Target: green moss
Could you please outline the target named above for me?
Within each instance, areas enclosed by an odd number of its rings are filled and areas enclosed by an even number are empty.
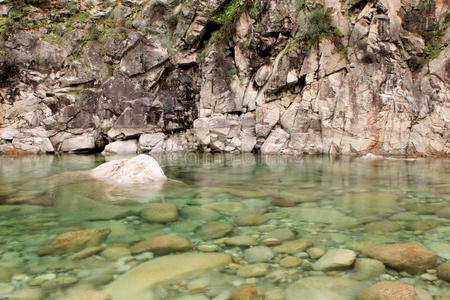
[[[339,28],[332,25],[330,17],[331,10],[325,10],[322,5],[316,4],[314,9],[309,13],[307,20],[307,25],[305,30],[291,43],[287,47],[283,53],[283,56],[288,54],[293,47],[297,45],[306,51],[310,51],[313,46],[320,41],[323,37],[327,35],[333,37],[334,40],[339,40],[343,35]],[[301,7],[306,9],[306,5]]]
[[[44,40],[50,43],[55,44],[62,46],[65,44],[63,38],[60,36],[56,34],[52,33],[45,36]]]
[[[424,49],[425,56],[425,60],[428,61],[433,59],[437,57],[440,53],[442,51],[445,49],[445,46],[441,46],[443,47],[436,49],[432,49],[434,48],[430,45],[427,45]]]
[[[211,21],[219,25],[223,25],[225,24],[233,21],[235,16],[237,13],[241,4],[242,3],[238,0],[233,0],[235,1],[232,1],[227,5],[225,7],[220,13],[210,18],[210,22]]]
[[[301,35],[301,36],[297,38],[287,46],[282,55],[283,56],[287,55],[294,46],[298,45],[303,38],[304,38],[304,34]]]
[[[252,40],[248,39],[244,42],[243,46],[243,50],[247,50],[250,46],[251,45],[251,41]]]

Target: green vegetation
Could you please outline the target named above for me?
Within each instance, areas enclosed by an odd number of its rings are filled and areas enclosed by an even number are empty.
[[[210,18],[210,21],[215,23],[219,25],[225,25],[225,24],[233,22],[235,16],[239,10],[240,6],[240,2],[239,0],[235,0],[230,2],[227,6],[225,6],[224,10],[218,14]]]
[[[283,53],[283,56],[288,54],[291,49],[295,46],[299,46],[302,50],[306,51],[310,51],[312,47],[316,44],[325,36],[329,36],[336,40],[343,36],[342,32],[336,27],[332,25],[330,17],[331,10],[327,9],[324,9],[322,5],[317,4],[315,8],[308,14],[307,23],[306,29],[291,43],[287,47]],[[300,7],[303,9],[307,9],[305,3]]]
[[[434,48],[430,45],[428,45],[424,48],[425,60],[427,61],[431,60],[437,57],[440,53],[442,51],[445,49],[445,46],[440,47],[442,48],[432,49]]]
[[[342,35],[332,24],[329,16],[331,11],[330,10],[326,10],[322,7],[318,7],[311,12],[308,19],[308,23],[307,30],[304,34],[305,38],[307,42],[307,50],[310,50],[313,45],[315,44],[327,34],[335,34],[338,32]]]
[[[55,44],[62,46],[65,44],[63,38],[59,35],[52,33],[53,34],[49,34],[44,37],[44,40],[50,43]]]

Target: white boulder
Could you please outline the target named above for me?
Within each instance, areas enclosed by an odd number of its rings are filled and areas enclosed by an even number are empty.
[[[104,181],[111,184],[126,186],[138,184],[156,183],[161,184],[165,182],[167,178],[156,160],[150,156],[145,154],[142,154],[135,157],[127,159],[121,159],[115,160],[105,163],[90,171],[89,172],[93,178]]]

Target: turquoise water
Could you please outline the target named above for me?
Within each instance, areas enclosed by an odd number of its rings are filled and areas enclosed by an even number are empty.
[[[400,242],[424,246],[438,255],[436,266],[450,260],[450,218],[444,213],[450,202],[450,160],[367,160],[344,158],[263,156],[253,155],[186,155],[155,156],[171,181],[160,192],[144,187],[127,189],[111,186],[92,180],[84,172],[104,162],[104,156],[52,156],[0,157],[0,299],[21,299],[19,295],[28,295],[30,299],[61,299],[90,290],[100,291],[126,273],[158,257],[150,253],[125,255],[137,242],[160,235],[178,235],[192,242],[194,248],[188,252],[210,251],[230,254],[233,258],[232,264],[211,273],[203,271],[153,285],[145,291],[146,299],[226,299],[241,286],[255,287],[262,299],[292,299],[292,286],[300,279],[315,276],[346,278],[367,285],[378,280],[388,280],[409,284],[430,295],[444,296],[449,294],[449,284],[437,278],[434,268],[423,274],[411,275],[391,269],[370,279],[357,272],[352,265],[328,271],[318,271],[311,268],[318,258],[312,258],[306,249],[288,255],[274,250],[277,245],[289,240],[307,240],[325,252],[333,248],[350,249],[362,257],[361,250],[368,245]],[[92,254],[80,259],[71,258],[74,253],[40,256],[37,251],[47,242],[60,233],[108,226],[113,231]],[[237,246],[224,242],[228,237],[251,237],[256,245],[266,245],[273,256],[263,261],[268,269],[263,275],[239,276],[239,269],[245,265],[248,244]],[[166,223],[149,222],[140,214],[148,204],[153,202],[175,204],[178,211],[177,220]],[[281,266],[281,260],[287,256],[295,256],[303,261],[297,266]],[[124,256],[111,259],[103,251],[115,247],[124,250]],[[225,223],[230,229],[222,234],[213,222]],[[210,228],[215,234],[199,235],[203,228]],[[250,214],[257,222],[243,225],[239,218],[250,222]]]

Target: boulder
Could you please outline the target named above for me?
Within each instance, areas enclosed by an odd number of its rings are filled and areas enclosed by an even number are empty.
[[[158,223],[165,223],[177,220],[178,212],[177,208],[174,204],[164,203],[150,203],[142,212],[142,217],[148,221]]]
[[[249,263],[254,263],[267,262],[271,260],[274,256],[274,254],[271,248],[264,246],[256,246],[248,249],[244,251],[244,259]]]
[[[257,263],[255,264],[250,264],[242,267],[238,270],[237,275],[244,278],[254,277],[258,277],[263,276],[267,274],[269,270],[269,265],[265,263]]]
[[[108,228],[101,228],[97,229],[91,229],[72,232],[67,232],[59,235],[45,244],[39,251],[39,255],[59,254],[63,254],[71,252],[78,251],[84,248],[93,246],[97,246],[103,242],[112,231]]]
[[[346,249],[331,249],[323,256],[319,260],[312,265],[314,270],[324,271],[328,270],[339,269],[351,266],[355,260],[357,254],[354,251]]]
[[[60,150],[63,152],[72,152],[89,151],[95,149],[95,137],[91,134],[84,134],[76,136],[66,139],[62,142]]]
[[[151,134],[142,134],[139,138],[139,146],[141,150],[146,151],[151,151],[151,150],[164,142],[165,136],[163,133],[153,133]]]
[[[413,286],[408,285],[395,282],[379,282],[362,291],[360,295],[358,296],[358,300],[416,300],[416,292]]]
[[[138,150],[137,141],[135,140],[127,140],[125,141],[116,141],[111,143],[107,145],[102,153],[103,154],[105,155],[110,154],[136,154],[137,150]]]
[[[438,278],[439,278],[448,282],[450,282],[450,262],[448,262],[440,265],[439,266],[437,269],[437,274]]]
[[[210,239],[214,239],[222,237],[228,234],[233,228],[233,227],[230,223],[224,222],[209,222],[203,226],[196,232],[196,236],[199,238],[207,240]]]
[[[176,252],[180,252],[189,250],[193,248],[193,244],[188,240],[182,237],[170,235],[164,235],[151,238],[138,243],[134,245],[131,249],[132,253],[136,254],[148,251],[158,255],[163,255],[169,253]]]
[[[436,254],[421,247],[415,245],[405,244],[384,244],[382,245],[377,245],[365,248],[363,252],[366,256],[374,258],[399,271],[405,271],[411,274],[418,274],[422,273],[426,270],[431,268],[435,265],[437,258]]]
[[[147,299],[146,292],[156,285],[170,280],[177,279],[177,280],[188,277],[193,273],[197,274],[210,270],[223,267],[231,262],[231,258],[228,254],[216,253],[188,253],[176,255],[166,256],[154,259],[148,262],[142,264],[128,272],[120,276],[106,287],[104,291],[113,296],[113,299],[120,300],[130,300],[128,299],[141,300]]]
[[[363,278],[373,278],[385,273],[386,269],[383,263],[377,260],[368,258],[359,258],[355,260],[354,269],[355,273],[356,271],[356,276]]]
[[[301,252],[312,246],[314,244],[309,240],[293,240],[295,241],[290,241],[282,243],[281,245],[274,248],[275,252],[280,253],[295,254],[299,252]]]
[[[132,158],[115,160],[105,163],[90,171],[89,173],[93,178],[104,181],[111,184],[126,186],[138,184],[159,183],[164,183],[167,179],[159,165],[155,159],[148,155],[143,154]]]
[[[296,300],[304,298],[310,300],[340,300],[355,299],[359,292],[364,288],[363,284],[357,281],[341,277],[330,277],[315,276],[311,277],[303,278],[291,284],[286,291],[286,300]]]

